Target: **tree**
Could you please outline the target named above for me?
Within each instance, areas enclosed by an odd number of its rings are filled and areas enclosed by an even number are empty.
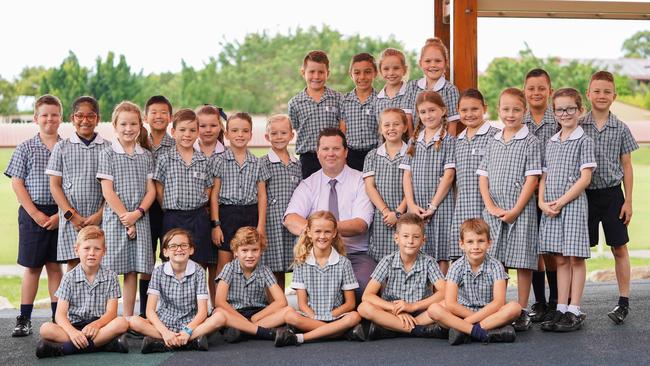
[[[625,40],[622,46],[622,50],[625,57],[636,58],[650,58],[650,31],[639,31],[629,38]]]
[[[104,62],[99,56],[96,60],[94,72],[91,73],[88,80],[88,88],[89,94],[95,97],[99,103],[102,120],[106,121],[110,120],[113,108],[122,101],[127,100],[131,100],[138,94],[137,85],[137,76],[132,74],[126,60],[125,56],[119,55],[119,62],[115,63],[115,54],[109,51]]]
[[[59,68],[54,68],[43,77],[39,89],[39,94],[45,94],[47,93],[55,95],[60,98],[63,104],[64,118],[69,118],[71,114],[71,109],[73,101],[80,96],[89,94],[88,85],[88,80],[89,70],[81,66],[75,54],[71,50],[68,56],[62,63]]]
[[[17,113],[17,96],[16,92],[15,85],[9,81],[5,80],[4,78],[0,77],[0,114],[4,115]]]

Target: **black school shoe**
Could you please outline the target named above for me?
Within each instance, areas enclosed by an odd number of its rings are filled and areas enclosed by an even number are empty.
[[[39,358],[56,357],[63,356],[63,343],[58,343],[46,341],[42,340],[38,342],[36,350],[36,356]]]
[[[449,339],[449,329],[442,327],[439,323],[435,322],[435,323],[429,325],[423,326],[423,333],[420,337],[424,338],[428,338]]]
[[[544,331],[555,331],[556,329],[556,325],[564,315],[563,313],[557,310],[556,310],[551,313],[552,317],[548,320],[545,321],[541,323],[541,329]]]
[[[546,303],[536,303],[532,305],[531,310],[529,314],[530,318],[533,323],[537,323],[542,322],[549,308],[548,304]]]
[[[529,330],[532,326],[531,318],[530,317],[525,309],[522,309],[522,310],[519,317],[512,323],[513,328],[514,326],[515,331],[520,332]]]
[[[146,354],[151,353],[155,353],[168,352],[172,350],[166,346],[163,340],[151,337],[145,336],[143,339],[142,344],[141,353]]]
[[[357,325],[349,330],[345,333],[345,339],[349,341],[355,341],[362,342],[366,341],[366,335],[364,330],[362,324],[357,324]]]
[[[24,337],[32,334],[32,327],[31,320],[24,316],[20,315],[16,317],[16,323],[14,329],[12,333],[12,337]]]
[[[547,310],[544,316],[541,321],[541,323],[546,322],[552,320],[555,315],[555,311],[557,310],[557,303],[555,302],[550,302],[546,305],[548,305]]]
[[[229,327],[224,330],[223,334],[224,340],[228,343],[236,343],[240,342],[244,340],[244,338],[240,330],[239,330],[235,328]]]
[[[387,338],[397,338],[400,334],[394,331],[386,329],[371,321],[368,331],[367,338],[369,340],[375,340]]]
[[[210,350],[209,349],[208,339],[207,336],[203,335],[196,338],[188,342],[184,348],[186,350],[206,351]]]
[[[450,328],[448,334],[448,341],[450,345],[457,345],[470,343],[473,341],[472,340],[471,336],[457,330],[453,328]]]
[[[584,314],[576,315],[571,312],[567,311],[555,325],[554,332],[570,332],[578,330],[581,328],[584,322],[585,318]]]
[[[121,336],[115,338],[108,343],[101,347],[101,351],[108,352],[124,353],[128,353],[128,343],[126,334],[122,334]]]
[[[618,325],[622,324],[629,313],[629,309],[630,310],[628,305],[616,305],[607,315],[614,323]]]
[[[516,335],[514,327],[511,325],[507,325],[502,327],[494,329],[488,330],[488,339],[486,343],[510,343],[515,341]]]
[[[274,344],[276,348],[277,347],[281,347],[293,345],[298,345],[298,341],[296,335],[291,331],[287,329],[281,328],[277,330]]]

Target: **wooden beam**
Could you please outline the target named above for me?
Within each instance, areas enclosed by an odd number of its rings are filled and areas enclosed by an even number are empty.
[[[453,0],[454,6],[452,20],[453,33],[452,42],[452,56],[453,76],[452,81],[458,88],[461,91],[468,88],[476,88],[478,83],[477,48],[477,0]]]
[[[450,49],[450,25],[449,18],[445,19],[445,9],[447,6],[447,13],[449,9],[448,4],[450,0],[435,0],[434,7],[434,36],[440,38],[447,48]]]
[[[613,19],[650,20],[650,1],[642,1],[638,0],[626,1],[584,0],[548,0],[544,1],[532,0],[478,0],[478,16],[483,17],[533,18],[562,18],[585,19]]]

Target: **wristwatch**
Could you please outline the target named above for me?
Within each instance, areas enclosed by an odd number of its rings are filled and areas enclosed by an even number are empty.
[[[397,219],[399,219],[401,217],[402,213],[397,210],[395,210],[395,214]]]
[[[430,203],[429,202],[428,209],[435,212],[436,211],[438,207]]]
[[[212,228],[216,228],[220,226],[221,224],[220,220],[211,220],[211,224]]]
[[[70,221],[74,216],[75,214],[75,210],[73,209],[69,209],[64,213],[64,217],[66,221]]]

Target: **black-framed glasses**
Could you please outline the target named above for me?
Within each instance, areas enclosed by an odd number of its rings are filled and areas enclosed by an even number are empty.
[[[578,107],[576,106],[574,107],[568,107],[564,108],[554,109],[554,115],[557,117],[562,117],[565,113],[569,116],[572,116],[576,114],[578,110]]]

